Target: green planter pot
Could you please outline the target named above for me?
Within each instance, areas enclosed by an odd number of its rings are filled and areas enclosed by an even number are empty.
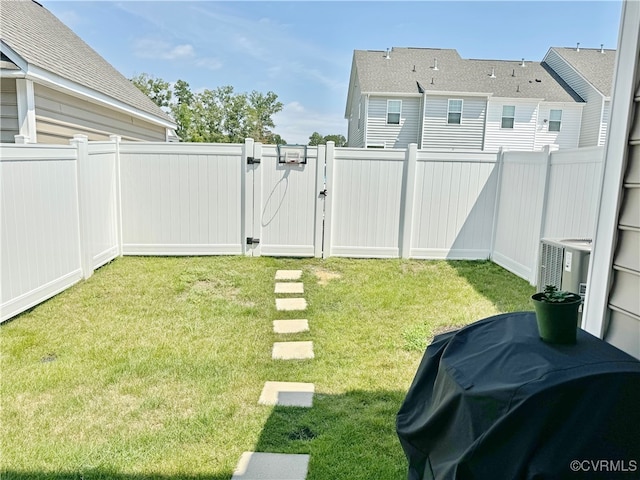
[[[556,344],[575,344],[578,325],[578,312],[581,301],[580,295],[575,295],[575,299],[566,302],[556,303],[552,303],[540,300],[544,297],[544,293],[536,293],[531,298],[534,304],[538,329],[541,339],[546,342]]]

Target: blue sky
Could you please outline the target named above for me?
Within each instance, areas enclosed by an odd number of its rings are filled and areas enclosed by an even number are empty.
[[[583,48],[617,48],[621,1],[498,1],[445,1],[275,1],[75,1],[39,0],[124,75],[130,77],[144,72],[171,82],[182,78],[196,91],[231,85],[236,92],[273,91],[284,105],[283,111],[275,116],[276,130],[288,143],[306,143],[313,132],[347,135],[344,115],[353,50],[382,50],[392,47],[454,48],[465,58],[541,61],[550,46],[575,46],[578,41]]]

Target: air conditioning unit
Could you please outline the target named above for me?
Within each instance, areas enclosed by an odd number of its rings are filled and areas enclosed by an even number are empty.
[[[583,300],[585,296],[592,239],[541,239],[540,260],[538,272],[538,291],[542,291],[546,285],[553,285],[562,290],[580,294]]]

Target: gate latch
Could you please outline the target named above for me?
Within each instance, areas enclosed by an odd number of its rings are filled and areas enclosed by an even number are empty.
[[[328,192],[328,191],[326,188],[322,190],[319,193],[319,195],[324,196],[326,196]]]
[[[261,160],[260,158],[251,157],[247,157],[247,160],[248,164],[260,164]]]
[[[258,238],[248,237],[246,239],[246,244],[248,245],[252,245],[259,244],[260,242],[260,240]]]

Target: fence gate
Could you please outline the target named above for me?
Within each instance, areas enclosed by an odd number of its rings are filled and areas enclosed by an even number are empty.
[[[271,256],[322,257],[323,222],[325,194],[325,147],[263,145],[246,141],[247,157],[245,176],[246,194],[245,224],[246,238],[246,254],[254,256]]]

